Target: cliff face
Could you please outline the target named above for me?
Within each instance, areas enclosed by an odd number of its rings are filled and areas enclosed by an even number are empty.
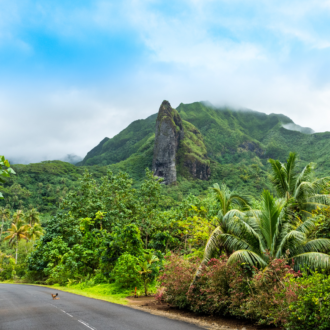
[[[197,179],[206,180],[210,179],[211,173],[210,166],[210,162],[207,156],[207,150],[204,144],[203,137],[199,130],[192,124],[188,122],[183,120],[183,125],[185,137],[182,142],[178,151],[177,156],[177,169],[181,175],[187,178],[192,177]]]
[[[176,182],[177,176],[177,172],[186,177],[191,177],[206,180],[210,178],[210,164],[206,155],[207,153],[202,136],[198,129],[193,125],[185,121],[183,121],[177,111],[173,109],[168,101],[164,101],[160,107],[156,123],[155,141],[154,148],[153,167],[154,175],[164,179],[163,183],[168,185]]]
[[[184,137],[184,132],[181,118],[175,109],[172,109],[170,103],[164,100],[160,107],[156,123],[153,163],[153,167],[154,175],[164,179],[163,184],[170,184],[176,181],[177,176],[176,165],[176,155],[181,141]]]

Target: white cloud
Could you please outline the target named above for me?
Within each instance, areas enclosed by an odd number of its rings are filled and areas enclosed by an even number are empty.
[[[29,161],[59,158],[72,153],[83,156],[106,136],[111,137],[119,132],[134,120],[156,113],[163,99],[168,99],[173,106],[184,103],[206,100],[214,104],[228,103],[268,113],[282,113],[290,117],[299,125],[310,127],[317,131],[329,130],[330,113],[328,109],[330,98],[329,75],[323,68],[324,63],[328,63],[327,49],[330,44],[329,36],[308,22],[327,9],[330,1],[204,1],[198,0],[186,1],[186,11],[168,15],[165,11],[155,10],[153,6],[160,1],[145,1],[129,0],[121,2],[95,1],[91,9],[82,7],[67,9],[58,4],[39,2],[37,10],[30,18],[38,27],[42,26],[62,38],[88,38],[88,29],[98,29],[105,33],[113,34],[123,30],[131,32],[145,48],[143,62],[137,64],[128,74],[121,72],[104,80],[78,83],[72,87],[65,77],[55,87],[51,77],[47,77],[44,82],[31,84],[23,83],[9,87],[4,84],[0,87],[0,113],[4,129],[0,131],[0,139],[5,142],[1,151],[9,158],[21,157]],[[27,9],[27,0],[23,9],[13,5],[8,19],[0,24],[0,37],[5,30],[11,38],[20,41],[13,27],[22,23],[21,16]],[[248,14],[233,10],[235,5],[249,7]],[[303,45],[303,55],[295,49],[297,39]],[[33,51],[22,41],[22,51]],[[36,20],[40,15],[42,24]],[[5,3],[0,1],[0,10]]]
[[[3,141],[2,151],[8,158],[28,162],[51,159],[62,159],[65,155],[73,153],[82,157],[101,140],[106,136],[112,136],[125,127],[132,116],[125,108],[119,108],[103,95],[84,90],[73,89],[68,91],[59,90],[55,92],[40,90],[43,96],[31,95],[21,90],[16,94],[20,96],[20,100],[15,100],[11,92],[2,95],[0,107],[3,128],[0,132],[0,140]]]

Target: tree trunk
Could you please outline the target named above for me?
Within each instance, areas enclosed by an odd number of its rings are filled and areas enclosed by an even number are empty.
[[[18,239],[16,242],[16,253],[15,260],[15,264],[17,264],[18,248]]]
[[[2,239],[3,227],[4,223],[4,219],[2,218],[1,232],[0,235],[0,242]]]
[[[147,281],[145,278],[144,282],[145,292],[145,296],[149,295],[148,294],[147,285]]]

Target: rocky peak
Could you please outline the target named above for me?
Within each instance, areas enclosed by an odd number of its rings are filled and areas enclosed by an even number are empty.
[[[180,142],[184,137],[184,132],[181,118],[177,111],[173,109],[168,101],[163,101],[160,107],[156,123],[155,140],[153,162],[153,167],[154,175],[164,179],[163,184],[170,184],[176,181],[177,176],[176,167],[176,154],[178,150]]]

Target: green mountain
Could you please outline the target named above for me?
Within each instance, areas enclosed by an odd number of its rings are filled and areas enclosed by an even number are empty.
[[[176,140],[172,140],[175,150],[176,183],[163,186],[164,193],[175,201],[181,200],[184,195],[191,193],[198,195],[202,194],[215,182],[225,182],[230,188],[256,196],[265,188],[271,189],[267,178],[269,167],[266,159],[275,158],[284,161],[291,150],[298,153],[301,167],[310,161],[318,163],[317,172],[319,176],[330,175],[330,132],[314,133],[311,129],[299,127],[288,117],[278,114],[266,114],[250,110],[236,110],[225,107],[215,107],[208,103],[200,102],[189,104],[181,104],[175,109],[171,109],[169,102],[161,104],[166,114],[155,114],[143,120],[135,121],[113,138],[105,138],[94,148],[85,157],[77,166],[63,162],[57,161],[26,165],[13,165],[17,175],[11,177],[1,189],[6,198],[0,205],[8,204],[12,208],[26,207],[38,205],[41,212],[52,212],[60,200],[68,190],[73,189],[85,170],[91,171],[96,179],[102,176],[108,167],[114,172],[125,171],[132,177],[137,185],[144,176],[146,167],[155,171],[155,136],[157,117],[159,126],[165,118]],[[157,175],[162,173],[161,163]]]
[[[246,151],[250,151],[259,157],[263,157],[270,153],[275,156],[281,153],[280,147],[277,152],[273,146],[268,147],[269,141],[265,144],[262,142],[267,141],[270,132],[281,130],[283,124],[293,124],[292,120],[283,115],[272,114],[268,115],[250,110],[238,111],[227,108],[216,108],[210,105],[200,102],[189,104],[180,104],[176,110],[184,121],[191,124],[197,128],[203,136],[205,145],[207,150],[208,157],[219,163],[231,163],[234,154],[236,158],[242,158],[237,155]],[[98,146],[91,150],[79,165],[104,165],[117,164],[145,151],[153,147],[153,142],[157,115],[155,114],[144,120],[137,120],[130,124],[127,128],[111,139],[107,138],[103,139]],[[150,167],[152,160],[152,153],[148,154]]]
[[[267,158],[276,158],[284,161],[291,150],[299,154],[302,166],[306,163],[311,161],[319,163],[318,171],[324,174],[328,174],[330,170],[330,158],[327,153],[330,146],[330,133],[312,133],[311,129],[299,127],[289,118],[280,114],[266,114],[250,110],[235,110],[223,107],[218,108],[204,102],[197,102],[190,104],[180,104],[176,110],[183,122],[187,132],[190,125],[190,131],[195,130],[200,136],[189,137],[188,133],[182,143],[190,146],[190,150],[198,148],[197,140],[202,142],[200,148],[204,150],[211,167],[210,183],[217,180],[229,182],[232,187],[250,187],[255,193],[264,187],[263,178],[267,175]],[[127,128],[111,139],[105,138],[98,146],[91,150],[79,165],[109,165],[115,171],[122,170],[127,172],[134,178],[138,180],[143,177],[145,167],[152,168],[153,153],[157,115],[155,114],[146,119],[133,122]],[[178,183],[191,179],[188,172],[178,170]],[[204,186],[204,182],[199,183]]]

